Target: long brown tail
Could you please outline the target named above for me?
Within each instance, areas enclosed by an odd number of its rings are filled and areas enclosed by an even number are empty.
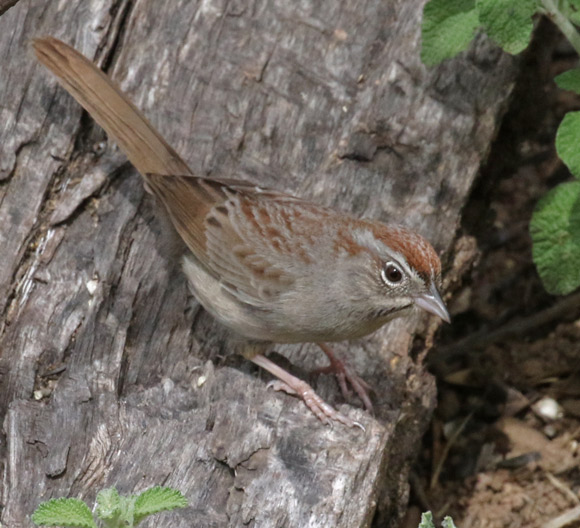
[[[55,74],[59,82],[89,113],[95,120],[119,145],[131,162],[144,177],[149,173],[172,175],[192,175],[191,171],[187,165],[140,112],[112,82],[109,78],[84,56],[71,47],[59,40],[52,37],[34,39],[33,44],[38,60]]]

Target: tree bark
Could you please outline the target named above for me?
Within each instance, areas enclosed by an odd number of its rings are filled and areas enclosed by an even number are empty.
[[[480,37],[470,52],[431,71],[419,62],[422,0],[305,1],[71,0],[62,3],[21,0],[0,18],[0,248],[0,414],[4,427],[0,445],[2,524],[13,528],[32,526],[29,517],[40,501],[72,495],[92,502],[100,488],[114,486],[122,493],[135,493],[156,484],[179,488],[189,499],[189,508],[161,515],[147,526],[347,527],[396,524],[406,505],[408,469],[436,402],[433,379],[409,354],[415,332],[426,327],[424,316],[394,322],[364,341],[335,346],[374,390],[376,417],[343,403],[334,380],[326,376],[311,379],[320,395],[365,426],[366,431],[324,426],[296,399],[267,389],[268,377],[234,355],[223,330],[191,299],[184,279],[163,243],[163,230],[139,177],[112,143],[34,59],[28,45],[31,38],[51,34],[71,44],[108,71],[199,175],[246,179],[354,213],[410,226],[431,240],[449,265],[462,207],[495,134],[516,74],[518,63]],[[301,375],[325,362],[314,345],[276,347],[277,361],[294,365]]]

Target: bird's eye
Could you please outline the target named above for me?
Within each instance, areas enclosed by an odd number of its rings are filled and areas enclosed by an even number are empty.
[[[403,274],[399,267],[391,262],[388,262],[383,269],[383,279],[390,283],[398,283],[403,279]]]

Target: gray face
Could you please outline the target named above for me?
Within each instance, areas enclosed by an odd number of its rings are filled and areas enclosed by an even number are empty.
[[[369,249],[378,259],[372,268],[375,275],[375,287],[371,296],[373,300],[372,304],[378,317],[401,312],[416,306],[440,317],[448,323],[450,319],[447,310],[438,292],[434,271],[428,274],[418,272],[410,266],[404,256],[377,239],[371,231],[364,229],[354,232],[354,238],[360,245]]]

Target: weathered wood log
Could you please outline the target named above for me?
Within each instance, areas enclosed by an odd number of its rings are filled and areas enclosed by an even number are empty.
[[[403,223],[428,237],[449,260],[462,206],[495,133],[516,73],[517,63],[481,38],[470,52],[429,72],[419,61],[421,0],[312,2],[132,1],[127,0],[47,2],[20,1],[0,17],[0,354],[0,416],[4,424],[0,452],[4,478],[0,494],[3,526],[30,526],[29,516],[41,500],[74,495],[92,501],[99,489],[113,485],[126,494],[157,484],[171,485],[185,492],[191,507],[156,518],[154,526],[369,526],[374,517],[383,526],[393,525],[406,507],[408,468],[435,404],[432,378],[408,354],[415,334],[425,320],[396,321],[363,342],[339,345],[337,349],[375,389],[376,418],[342,403],[335,382],[326,376],[311,380],[322,397],[365,425],[366,431],[323,427],[297,399],[267,390],[267,376],[232,355],[222,329],[192,300],[181,274],[164,249],[159,221],[136,173],[75,102],[36,63],[29,49],[30,38],[50,34],[72,44],[110,73],[199,175],[244,178],[366,216]],[[324,363],[314,345],[276,347],[302,373]]]

